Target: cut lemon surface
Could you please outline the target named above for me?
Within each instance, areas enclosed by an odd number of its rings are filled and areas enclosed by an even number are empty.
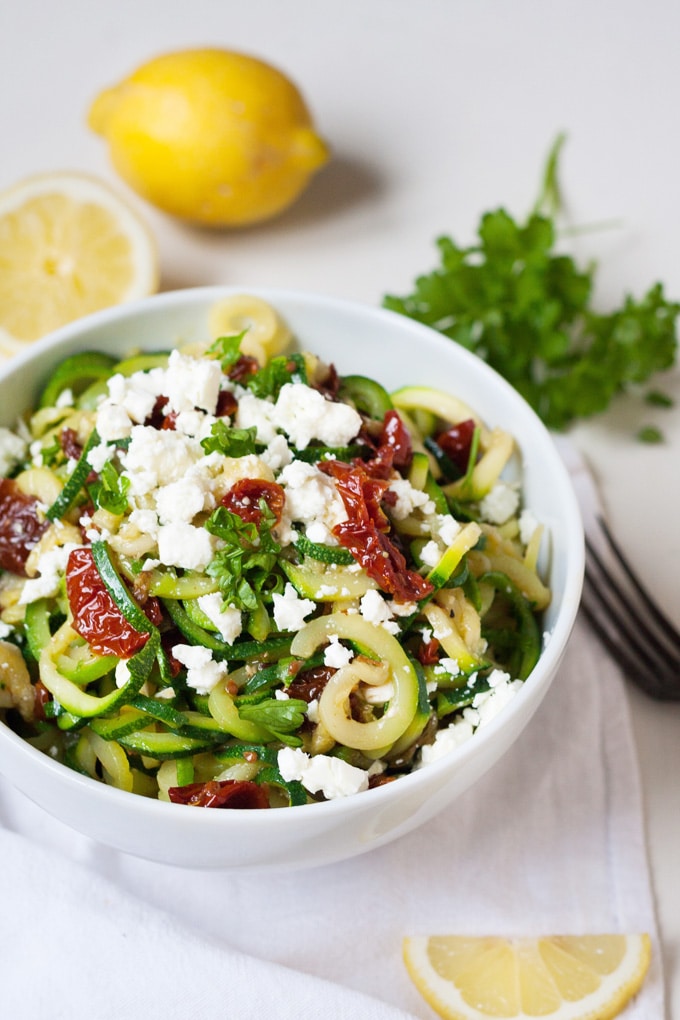
[[[404,960],[410,976],[419,991],[436,1012],[449,1020],[505,1020],[542,1017],[551,1020],[612,1020],[640,989],[649,965],[651,946],[649,935],[597,935],[526,938],[472,937],[454,935],[407,937],[403,943]]]
[[[0,355],[9,356],[25,348],[27,344],[82,316],[116,304],[148,295],[158,288],[158,274],[155,242],[144,223],[131,208],[103,183],[86,175],[64,172],[27,178],[0,195]]]

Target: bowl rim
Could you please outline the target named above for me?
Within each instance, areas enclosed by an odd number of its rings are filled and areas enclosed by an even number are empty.
[[[583,525],[579,506],[566,468],[544,423],[512,385],[479,357],[428,326],[389,309],[339,297],[294,289],[240,285],[200,286],[169,290],[92,313],[64,326],[33,343],[0,366],[0,386],[29,363],[35,362],[72,339],[107,325],[152,314],[155,310],[194,304],[200,306],[232,294],[251,294],[272,302],[296,302],[326,311],[389,322],[394,327],[424,338],[454,359],[459,359],[486,378],[493,387],[504,390],[508,399],[522,406],[539,441],[549,450],[566,510],[567,528],[560,537],[569,552],[560,612],[535,668],[509,703],[472,738],[432,762],[399,777],[397,782],[384,784],[357,795],[267,812],[249,811],[205,811],[192,813],[193,824],[212,827],[236,824],[247,827],[292,825],[285,819],[299,819],[301,809],[321,819],[350,810],[357,801],[377,808],[399,798],[399,791],[429,786],[428,778],[451,772],[454,765],[460,767],[483,750],[523,707],[523,701],[533,696],[536,708],[555,676],[576,619],[582,587],[585,557]],[[132,813],[165,820],[177,819],[177,808],[184,806],[129,793],[85,777],[37,749],[0,721],[0,741],[6,741],[36,766],[42,766],[59,781],[82,791],[89,797],[125,807]]]

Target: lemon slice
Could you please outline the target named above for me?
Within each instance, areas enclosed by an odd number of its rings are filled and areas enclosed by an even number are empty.
[[[157,289],[158,275],[155,243],[146,227],[133,210],[103,183],[86,175],[64,172],[27,178],[0,195],[0,355],[12,355],[52,330],[84,315],[118,303],[145,296]]]
[[[612,1020],[640,989],[649,965],[651,947],[649,935],[605,935],[556,936],[532,938],[471,937],[454,935],[409,937],[403,940],[404,960],[411,978],[422,995],[437,1013],[449,1020],[505,1020],[540,1017],[556,1020]]]

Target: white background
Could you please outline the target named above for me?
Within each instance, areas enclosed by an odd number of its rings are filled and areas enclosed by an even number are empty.
[[[579,259],[599,261],[597,299],[607,309],[629,291],[639,295],[658,278],[672,298],[680,298],[680,142],[678,138],[680,7],[669,0],[569,0],[466,0],[166,0],[119,0],[115,2],[24,0],[0,8],[0,189],[31,173],[73,168],[95,173],[127,192],[110,169],[103,141],[89,132],[84,119],[92,97],[145,60],[168,49],[210,45],[240,49],[273,62],[298,82],[333,153],[333,161],[294,208],[272,223],[231,233],[211,233],[175,223],[136,201],[159,240],[163,289],[210,283],[281,286],[327,293],[376,305],[386,292],[405,293],[415,275],[435,266],[434,238],[443,232],[469,243],[481,212],[504,204],[516,216],[527,212],[536,197],[544,156],[558,132],[568,133],[560,175],[572,225],[617,224],[569,242]],[[638,394],[621,398],[607,415],[576,430],[575,437],[595,466],[613,525],[645,579],[680,623],[680,376],[676,370],[662,384],[678,401],[671,411],[646,408]],[[680,1016],[680,892],[677,881],[677,848],[680,844],[680,706],[654,704],[630,690],[646,803],[647,829],[672,1004]],[[657,448],[644,447],[632,438],[640,423],[661,425],[667,441]]]

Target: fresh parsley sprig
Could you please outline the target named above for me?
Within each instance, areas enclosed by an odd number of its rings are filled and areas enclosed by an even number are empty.
[[[230,457],[241,457],[255,452],[255,446],[257,430],[255,427],[243,428],[232,427],[221,418],[212,424],[211,435],[201,440],[201,445],[207,454],[217,452]]]
[[[275,565],[281,548],[272,535],[271,529],[277,520],[263,499],[260,503],[262,517],[258,527],[222,506],[213,511],[205,526],[210,533],[217,536],[223,543],[206,569],[207,574],[217,581],[225,603],[246,611],[255,610],[259,605]]]
[[[595,268],[581,269],[570,256],[556,253],[557,230],[555,218],[561,202],[557,178],[557,156],[562,138],[553,147],[547,166],[540,204],[554,209],[553,216],[534,210],[524,222],[518,222],[502,207],[481,216],[477,243],[463,248],[447,235],[437,239],[441,266],[417,278],[412,293],[402,297],[386,295],[383,305],[427,324],[486,360],[524,396],[551,429],[562,430],[575,420],[605,411],[615,394],[673,365],[677,354],[676,325],[680,304],[666,299],[661,283],[654,284],[639,301],[628,295],[620,308],[604,315],[592,308]]]

